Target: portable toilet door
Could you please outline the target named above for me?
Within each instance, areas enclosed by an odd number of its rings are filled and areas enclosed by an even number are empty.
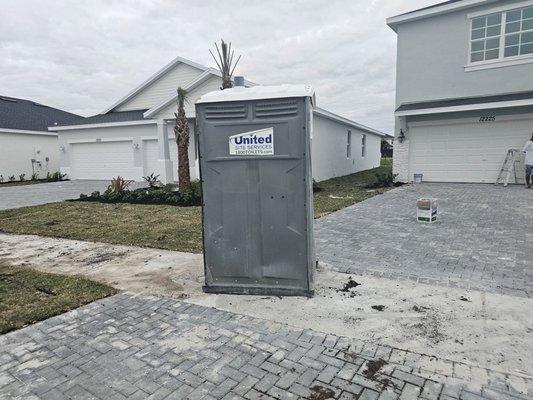
[[[196,104],[197,127],[199,135],[200,165],[203,201],[203,232],[205,279],[204,291],[217,293],[284,295],[313,295],[313,284],[315,261],[313,234],[313,211],[311,157],[312,112],[314,93],[312,87],[301,85],[282,85],[250,88],[239,87],[205,94]]]

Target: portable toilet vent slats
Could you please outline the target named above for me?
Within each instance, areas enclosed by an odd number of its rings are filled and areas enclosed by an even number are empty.
[[[196,104],[197,127],[199,135],[200,165],[203,196],[203,238],[204,244],[205,292],[219,293],[285,295],[312,295],[314,266],[312,180],[310,155],[311,151],[312,109],[315,95],[311,87],[297,85],[284,85],[273,87],[233,88],[206,94]]]

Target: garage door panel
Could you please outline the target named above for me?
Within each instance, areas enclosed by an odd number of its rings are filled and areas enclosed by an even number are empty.
[[[71,144],[71,174],[73,179],[98,179],[107,180],[120,175],[126,179],[140,179],[136,174],[134,164],[133,145],[132,141],[121,141],[119,142],[105,142],[75,143]]]
[[[462,124],[425,126],[416,126],[410,127],[410,146],[409,150],[410,180],[414,173],[424,173],[424,181],[455,182],[494,182],[505,158],[506,153],[509,148],[521,148],[529,136],[533,126],[533,115],[529,119],[509,120],[492,123],[478,123],[466,122]]]

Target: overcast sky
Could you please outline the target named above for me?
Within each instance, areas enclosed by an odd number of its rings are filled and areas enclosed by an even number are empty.
[[[208,51],[220,37],[230,42],[243,57],[237,72],[260,84],[309,83],[316,88],[318,106],[392,134],[395,82],[396,36],[384,23],[387,17],[439,2],[435,0],[313,0],[298,1],[230,0],[138,0],[94,0],[58,1],[0,0],[0,94],[29,99],[86,116],[97,113],[124,95],[178,55],[208,66],[215,66]]]

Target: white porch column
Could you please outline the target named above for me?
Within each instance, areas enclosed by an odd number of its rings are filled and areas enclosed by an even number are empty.
[[[169,141],[168,137],[167,124],[165,120],[158,120],[157,123],[158,154],[158,167],[159,179],[163,184],[172,183],[173,181],[173,165],[170,159],[169,148]]]

